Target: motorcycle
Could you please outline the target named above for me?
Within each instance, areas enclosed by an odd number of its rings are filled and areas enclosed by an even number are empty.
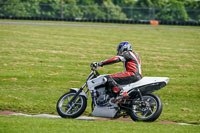
[[[154,121],[161,115],[162,109],[162,104],[161,99],[156,95],[152,93],[166,86],[169,81],[169,77],[144,77],[138,81],[130,84],[124,85],[119,85],[128,93],[129,97],[123,100],[119,103],[115,103],[116,94],[107,90],[105,85],[108,80],[104,77],[107,75],[100,75],[97,70],[98,66],[94,64],[91,64],[91,68],[92,72],[89,75],[86,81],[80,89],[76,88],[71,88],[70,91],[61,96],[56,105],[57,111],[59,115],[63,118],[75,118],[80,116],[85,110],[87,106],[87,102],[88,98],[87,93],[90,92],[92,100],[91,106],[92,110],[92,115],[98,117],[115,118],[130,116],[133,121],[141,121],[150,122]],[[87,85],[87,88],[84,92],[84,89]]]

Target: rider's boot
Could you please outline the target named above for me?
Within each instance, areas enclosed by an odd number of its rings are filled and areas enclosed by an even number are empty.
[[[129,97],[129,96],[127,92],[123,90],[124,89],[118,86],[114,86],[112,90],[116,93],[118,93],[118,95],[115,99],[115,103],[118,104],[124,99],[130,98]]]

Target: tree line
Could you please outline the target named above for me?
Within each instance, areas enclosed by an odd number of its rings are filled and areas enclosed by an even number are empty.
[[[97,19],[106,20],[155,20],[153,19],[164,21],[195,21],[200,22],[200,0],[0,0],[0,17],[38,17],[51,18],[74,19],[90,19],[99,20]]]

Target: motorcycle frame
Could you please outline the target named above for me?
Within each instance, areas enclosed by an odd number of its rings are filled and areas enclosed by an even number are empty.
[[[87,81],[88,81],[99,76],[100,75],[97,70],[92,70],[92,71],[89,75],[86,81],[80,89],[76,88],[71,88],[70,91],[72,91],[76,92],[76,93],[73,98],[69,101],[69,105],[70,104],[76,99],[78,95],[81,95],[87,98],[87,95],[86,95],[89,91],[90,90],[91,97],[92,97],[92,101],[95,105],[95,106],[97,105],[95,100],[94,97],[94,89],[89,90],[91,89],[87,88],[86,92],[85,90],[84,92],[83,90],[87,85]],[[138,94],[139,94],[141,102],[142,103],[144,102],[142,102],[143,100],[142,95],[139,89],[136,90],[138,91],[134,91]],[[128,109],[130,108],[124,107]]]
[[[87,95],[86,94],[88,93],[89,89],[88,89],[85,91],[83,91],[84,89],[87,85],[87,81],[98,76],[99,76],[99,74],[97,70],[96,69],[92,69],[92,71],[89,75],[86,81],[81,87],[82,88],[77,89],[79,88],[72,88],[69,90],[77,92],[76,93],[73,97],[69,102],[68,104],[72,104],[72,103],[77,97],[77,96],[81,94],[81,95],[86,97],[87,99]],[[91,94],[92,96],[92,93]]]
[[[137,85],[133,88],[126,89],[129,95],[130,95],[134,94],[138,96],[138,98],[140,98],[141,103],[143,103],[143,99],[142,95],[149,93],[153,93],[152,92],[160,89],[164,87],[168,83],[169,79],[170,78],[164,77],[146,77],[147,80],[153,80],[147,84],[144,84],[143,82],[143,86],[137,86]],[[77,92],[76,93],[73,98],[69,101],[69,105],[70,104],[76,99],[78,95],[81,95],[87,98],[87,95],[86,95],[88,92],[90,90],[93,103],[96,105],[96,103],[94,97],[94,85],[92,89],[89,87],[88,86],[89,81],[88,83],[88,81],[99,76],[100,75],[97,70],[97,67],[92,67],[91,65],[91,69],[92,71],[89,75],[86,81],[82,86],[80,89],[76,88],[71,88],[71,91]],[[142,88],[146,89],[146,87],[156,87],[158,88],[154,89],[151,90],[146,92],[142,90],[144,89]],[[88,87],[86,91],[83,91],[86,86]],[[102,78],[106,75],[101,75],[101,79]],[[138,83],[134,83],[132,84],[136,84]],[[154,81],[157,80],[157,82]],[[130,99],[129,99],[129,100],[133,101]]]

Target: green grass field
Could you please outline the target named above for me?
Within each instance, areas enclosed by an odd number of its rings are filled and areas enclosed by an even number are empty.
[[[156,76],[169,77],[170,81],[168,85],[155,93],[160,96],[163,102],[163,112],[157,121],[164,121],[162,120],[192,123],[196,123],[200,124],[200,109],[199,105],[200,99],[200,73],[199,69],[200,63],[200,27],[178,26],[164,26],[134,25],[104,24],[80,23],[87,26],[62,26],[56,25],[52,26],[44,25],[16,25],[0,24],[0,111],[7,110],[31,114],[47,113],[52,114],[57,114],[56,109],[56,103],[60,96],[69,90],[69,88],[79,88],[85,81],[90,71],[90,63],[100,61],[116,55],[116,47],[119,42],[124,41],[128,41],[132,44],[133,48],[140,56],[142,63],[143,76]],[[42,122],[48,123],[46,127],[51,127],[51,124],[59,123],[57,126],[61,128],[65,126],[62,122],[66,124],[75,123],[88,126],[88,130],[90,130],[89,125],[97,127],[91,122],[72,120],[60,120],[37,118],[29,118],[9,116],[0,116],[0,125],[4,125],[2,131],[9,129],[7,132],[12,131],[15,126],[9,126],[8,123],[13,124],[9,120],[18,121],[16,127],[21,126],[18,124],[29,123],[36,124],[40,120],[40,126],[43,126]],[[109,66],[105,66],[99,70],[101,74],[109,74],[123,71],[123,65],[120,63]],[[139,123],[123,123],[128,130],[132,130],[135,125],[137,127],[136,131],[145,126],[155,129],[157,125],[153,124]],[[91,110],[90,106],[91,100],[89,99],[85,115],[91,115]],[[190,127],[193,131],[196,129],[189,125],[184,132],[189,132]],[[114,126],[118,126],[119,122],[106,122]],[[103,129],[103,122],[93,122],[101,125],[98,129]],[[157,132],[161,131],[165,125],[159,125]],[[175,125],[167,125],[169,131],[173,129]],[[53,131],[62,130],[52,127]],[[29,131],[28,124],[24,131]],[[59,24],[65,22],[53,22]],[[0,22],[5,22],[5,20],[0,20]],[[182,127],[176,125],[178,129]],[[41,22],[39,21],[29,21],[32,22]],[[71,23],[74,24],[81,24],[79,23]]]
[[[3,133],[54,133],[58,133],[56,132],[63,133],[103,133],[101,132],[108,133],[123,133],[127,132],[134,133],[166,133],[196,133],[200,130],[200,126],[196,126],[190,125],[192,126],[174,125],[169,125],[153,123],[131,122],[108,121],[85,121],[81,120],[65,119],[55,119],[43,118],[12,116],[1,116],[0,114],[0,119],[2,119],[5,121],[0,121],[1,126],[0,127],[0,132]]]

